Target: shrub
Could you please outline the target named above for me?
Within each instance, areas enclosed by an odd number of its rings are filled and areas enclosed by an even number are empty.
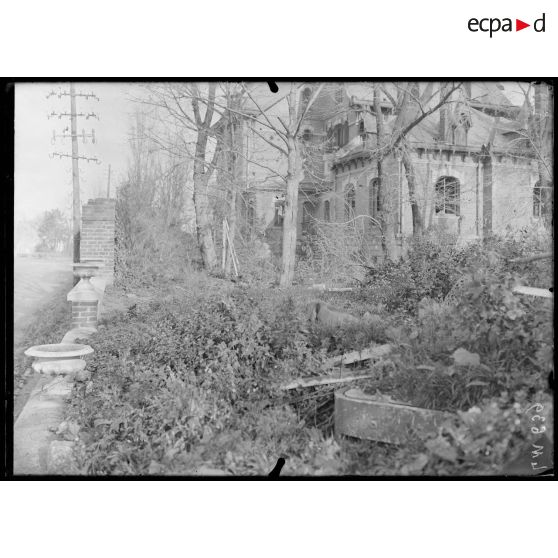
[[[209,451],[227,439],[230,445],[239,437],[243,444],[235,448],[235,459],[227,465],[229,471],[260,472],[272,462],[270,470],[280,455],[264,453],[272,448],[297,456],[310,433],[301,434],[304,425],[285,404],[278,385],[294,373],[310,373],[318,361],[304,341],[294,303],[287,299],[273,316],[263,314],[257,303],[259,297],[241,289],[229,295],[207,295],[180,301],[175,299],[151,304],[109,324],[90,341],[95,350],[88,365],[93,377],[87,391],[75,392],[69,418],[80,424],[83,441],[80,459],[85,472],[100,474],[144,474],[155,471],[185,472]],[[270,424],[276,419],[286,421],[285,426],[270,434]],[[213,466],[224,466],[221,453],[212,455]]]
[[[422,474],[433,475],[456,474],[465,475],[502,474],[506,466],[517,460],[525,461],[521,474],[534,474],[534,466],[539,466],[533,450],[549,444],[548,439],[552,439],[552,428],[548,428],[552,421],[552,399],[547,393],[541,392],[529,396],[525,390],[518,390],[511,395],[507,392],[503,392],[497,397],[483,400],[479,405],[462,412],[458,412],[455,418],[445,422],[436,436],[426,440],[422,451],[415,455],[401,470],[404,474]],[[547,439],[540,438],[543,432],[549,433]],[[552,449],[547,446],[546,450],[547,456]]]
[[[385,304],[388,311],[399,310],[413,314],[417,312],[419,303],[424,297],[437,301],[443,300],[462,285],[464,276],[481,272],[505,281],[511,276],[527,285],[549,287],[552,283],[552,269],[547,259],[525,264],[511,263],[510,260],[535,254],[541,251],[549,250],[549,237],[541,237],[529,228],[514,236],[494,236],[482,242],[473,242],[460,247],[442,242],[430,236],[412,239],[406,258],[395,262],[389,261],[380,266],[369,268],[362,295],[367,300]]]

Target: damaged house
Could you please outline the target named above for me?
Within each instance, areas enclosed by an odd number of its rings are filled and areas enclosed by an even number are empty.
[[[400,253],[405,238],[424,230],[436,230],[450,234],[464,242],[520,229],[534,223],[549,224],[552,198],[551,154],[541,149],[537,141],[551,147],[552,124],[544,130],[537,129],[536,114],[551,114],[552,101],[549,90],[544,84],[529,90],[529,84],[486,82],[430,83],[341,83],[324,85],[305,115],[300,133],[304,173],[299,195],[298,238],[303,239],[321,227],[334,225],[359,227],[378,257],[385,251],[386,237],[390,236],[392,255]],[[282,189],[279,184],[260,180],[251,191],[248,205],[252,220],[259,220],[274,251],[280,250]],[[302,85],[299,109],[303,110],[319,84]],[[384,137],[378,145],[378,130]],[[382,144],[390,147],[381,152]],[[381,158],[381,177],[378,163]]]

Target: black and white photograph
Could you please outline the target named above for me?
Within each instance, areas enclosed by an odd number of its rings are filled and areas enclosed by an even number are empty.
[[[310,478],[524,478],[552,476],[554,451],[553,208],[554,80],[541,78],[425,78],[419,79],[104,79],[14,80],[13,476],[24,478]]]

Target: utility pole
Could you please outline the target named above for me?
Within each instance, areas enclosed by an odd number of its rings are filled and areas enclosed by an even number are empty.
[[[81,211],[80,196],[79,171],[78,160],[77,124],[76,105],[74,84],[70,83],[70,107],[72,154],[72,173],[73,195],[73,262],[77,264],[80,260],[80,209]]]
[[[76,93],[74,84],[70,82],[69,92],[60,90],[57,94],[52,90],[46,97],[56,96],[60,99],[64,96],[70,96],[70,112],[58,112],[53,111],[47,115],[48,119],[56,117],[60,120],[63,117],[70,117],[70,131],[69,135],[67,126],[61,134],[57,134],[53,130],[52,143],[54,144],[57,138],[64,138],[71,137],[72,147],[72,154],[56,152],[50,154],[51,158],[57,157],[61,158],[66,157],[72,157],[72,166],[73,226],[72,234],[73,238],[73,262],[77,264],[80,260],[80,230],[81,212],[80,193],[79,170],[79,160],[81,159],[99,164],[101,162],[95,157],[79,156],[78,146],[77,117],[94,118],[98,119],[98,115],[94,113],[78,113],[76,107],[76,97],[92,98],[98,101],[100,100],[94,93]],[[81,135],[83,143],[86,143],[86,138],[91,138],[93,143],[95,143],[95,132],[92,128],[91,133],[86,134],[84,129]]]
[[[108,173],[107,192],[107,199],[111,198],[110,197],[110,186],[111,170],[111,166],[109,163],[108,168]]]

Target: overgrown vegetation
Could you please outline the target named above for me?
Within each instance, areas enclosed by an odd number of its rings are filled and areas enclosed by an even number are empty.
[[[359,316],[369,311],[381,317],[379,322],[348,328],[319,328],[309,325],[304,306],[313,295],[302,289],[279,290],[250,285],[242,287],[197,274],[170,292],[162,281],[156,302],[136,306],[126,313],[113,316],[90,342],[96,350],[89,362],[93,380],[74,392],[69,419],[80,426],[79,460],[84,472],[91,474],[268,474],[280,456],[288,458],[284,474],[492,474],[501,472],[505,464],[526,452],[535,439],[525,409],[535,402],[544,406],[551,427],[552,405],[547,382],[553,351],[551,303],[547,300],[515,295],[511,290],[516,282],[547,286],[552,276],[547,261],[526,265],[509,263],[508,259],[533,253],[540,245],[526,234],[522,239],[495,239],[489,244],[447,248],[427,239],[413,245],[406,260],[374,271],[367,285],[358,291],[321,297]],[[395,349],[389,357],[369,366],[375,377],[354,383],[366,392],[383,394],[425,408],[449,411],[454,415],[433,439],[421,439],[402,447],[358,440],[333,440],[333,385],[284,391],[279,387],[294,377],[325,374],[327,357],[368,346],[372,343],[390,342]],[[450,357],[457,347],[479,354],[480,365],[460,366]]]

